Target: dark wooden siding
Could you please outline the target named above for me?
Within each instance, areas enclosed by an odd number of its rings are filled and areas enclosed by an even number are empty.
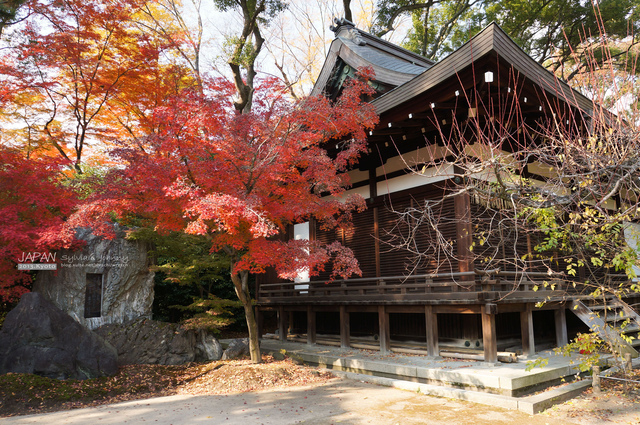
[[[439,185],[433,184],[405,193],[401,193],[386,200],[379,210],[381,249],[380,259],[382,276],[395,276],[407,274],[419,274],[436,272],[443,273],[459,271],[457,260],[450,254],[456,252],[457,236],[453,198],[443,199],[445,192]],[[438,201],[431,206],[430,211],[424,206],[427,200]],[[449,248],[445,249],[444,243],[448,244]],[[427,216],[421,215],[426,212]]]
[[[402,243],[404,238],[408,237],[409,232],[409,228],[407,224],[399,220],[398,212],[406,210],[410,205],[410,199],[407,198],[403,199],[395,199],[390,202],[386,202],[378,208],[379,228],[381,244],[380,245],[380,270],[381,276],[398,276],[406,273],[407,260],[409,255],[407,251],[396,248],[396,246]]]
[[[316,240],[324,244],[340,241],[347,247],[353,250],[365,278],[376,277],[377,260],[379,262],[380,276],[399,276],[413,274],[458,272],[458,264],[455,258],[457,235],[453,198],[443,199],[444,189],[436,184],[393,194],[389,197],[379,197],[373,205],[363,212],[354,214],[352,228],[347,230],[322,230],[317,224],[315,230]],[[414,212],[411,218],[405,214],[411,209],[419,210],[424,204],[425,200],[441,201],[436,203],[430,214],[436,220],[421,220]],[[380,258],[376,259],[375,213],[373,209],[377,209]],[[328,280],[332,270],[331,264],[327,264],[324,271],[311,280]],[[439,234],[432,229],[434,225],[438,228]],[[451,248],[444,249],[443,244],[447,244]]]
[[[475,267],[482,270],[498,268],[503,271],[547,271],[545,270],[537,270],[534,259],[527,256],[531,239],[527,237],[527,232],[524,227],[516,228],[513,224],[513,216],[508,210],[504,217],[500,210],[486,207],[477,203],[472,202],[471,207],[474,245],[473,252],[475,259]]]
[[[342,230],[338,229],[330,230],[324,230],[320,228],[319,224],[316,224],[315,232],[317,241],[323,244],[329,244],[333,242],[338,241],[342,242]],[[332,265],[333,264],[329,263],[324,266],[325,270],[320,272],[318,276],[315,276],[310,279],[315,280],[329,280],[332,270]]]
[[[344,232],[344,245],[352,250],[359,263],[363,278],[376,277],[375,238],[374,218],[373,209],[369,209],[354,215],[352,228]]]
[[[354,214],[352,228],[346,230],[336,229],[327,231],[316,227],[316,240],[324,244],[329,244],[336,241],[343,243],[343,245],[351,249],[358,260],[360,268],[362,272],[362,277],[376,277],[375,243],[374,228],[373,209],[369,209],[360,213]],[[332,271],[332,264],[325,265],[325,270],[318,275],[320,276],[312,280],[328,280]]]

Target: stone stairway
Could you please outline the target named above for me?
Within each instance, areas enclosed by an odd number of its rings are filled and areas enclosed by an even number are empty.
[[[606,297],[608,298],[588,301],[574,300],[571,304],[571,309],[583,322],[589,326],[591,330],[599,335],[602,339],[611,343],[616,351],[622,356],[627,353],[631,354],[633,358],[638,357],[638,350],[640,347],[640,317],[628,304],[616,297]],[[630,342],[626,339],[631,338]]]

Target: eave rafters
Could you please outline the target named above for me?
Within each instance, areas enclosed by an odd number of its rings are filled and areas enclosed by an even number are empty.
[[[533,82],[519,75],[511,68],[507,67],[499,58],[495,56],[473,64],[433,90],[426,91],[392,110],[382,114],[379,126],[370,133],[370,141],[375,143],[385,140],[392,136],[401,140],[409,140],[433,132],[443,132],[453,124],[464,126],[469,119],[487,120],[497,116],[511,115],[510,126],[521,125],[524,120],[532,126],[541,119],[555,115],[557,117],[577,116],[577,109],[570,106],[566,101],[550,96]],[[484,74],[487,69],[492,69],[494,81],[486,83]]]

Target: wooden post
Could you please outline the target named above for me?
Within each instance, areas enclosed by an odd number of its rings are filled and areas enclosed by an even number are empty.
[[[345,305],[340,305],[340,334],[341,348],[350,348],[350,319],[349,312],[347,312]]]
[[[535,347],[534,330],[532,312],[532,304],[527,302],[525,311],[520,313],[521,331],[522,344],[523,350],[523,354],[530,356],[535,353]]]
[[[284,306],[278,306],[278,317],[279,333],[279,337],[280,341],[286,341],[288,333],[288,314],[284,310]]]
[[[481,309],[484,353],[484,361],[488,363],[497,363],[497,339],[495,321],[495,317],[497,306],[496,304],[485,304]]]
[[[316,313],[311,306],[307,306],[307,344],[312,345],[316,345]]]
[[[374,232],[374,249],[375,257],[376,277],[380,277],[381,275],[380,247],[379,238],[379,217],[378,206],[373,208]]]
[[[387,354],[390,350],[390,335],[389,316],[384,305],[380,305],[378,308],[379,324],[379,328],[380,350],[382,354]]]
[[[593,366],[592,373],[592,378],[593,378],[592,382],[593,390],[594,394],[600,394],[601,390],[600,379],[600,367],[598,366]]]
[[[381,277],[380,266],[380,255],[379,232],[379,224],[378,207],[373,207],[373,224],[374,228],[373,230],[375,263],[376,277]],[[377,179],[375,161],[369,170],[369,202],[373,202],[377,195]]]
[[[433,307],[428,304],[425,308],[426,332],[427,347],[428,355],[431,356],[439,356],[438,330],[437,313],[433,313]]]
[[[567,344],[568,344],[568,337],[566,319],[566,311],[563,304],[559,309],[555,310],[554,314],[555,318],[556,340],[558,348]]]
[[[370,194],[369,198],[372,200],[377,197],[377,181],[376,168],[374,164],[368,171],[369,173],[369,184]]]
[[[468,272],[474,270],[474,264],[471,250],[472,242],[472,235],[473,231],[471,223],[470,198],[469,194],[465,192],[454,197],[454,208],[456,224],[457,244],[457,250],[459,269],[460,272]],[[465,276],[461,280],[474,280],[474,276]]]
[[[261,339],[263,334],[264,314],[259,308],[255,308],[255,312],[258,334],[258,338]]]

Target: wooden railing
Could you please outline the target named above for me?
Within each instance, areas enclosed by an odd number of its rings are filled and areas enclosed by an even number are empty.
[[[497,270],[483,271],[476,270],[472,272],[449,273],[350,279],[346,280],[274,283],[263,283],[258,286],[258,303],[263,304],[296,303],[364,302],[418,302],[422,301],[447,302],[484,302],[505,299],[542,299],[564,295],[568,292],[576,292],[572,285],[565,285],[559,277],[542,273],[530,273],[501,271]]]

